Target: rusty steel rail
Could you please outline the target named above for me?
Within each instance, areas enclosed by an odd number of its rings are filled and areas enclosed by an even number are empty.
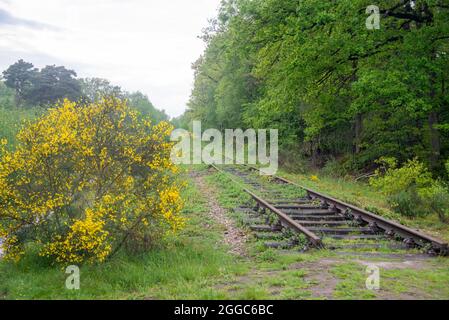
[[[317,199],[331,206],[334,206],[340,213],[349,215],[357,220],[361,220],[367,223],[372,227],[385,231],[385,234],[392,237],[400,237],[407,243],[411,245],[415,244],[421,247],[427,246],[427,244],[431,246],[431,250],[436,254],[443,255],[449,255],[449,248],[448,243],[425,234],[419,231],[409,228],[398,223],[384,218],[378,215],[344,202],[302,186],[284,178],[277,176],[273,176],[273,178],[284,183],[292,185],[302,189],[306,191],[308,196],[312,199]],[[259,171],[259,169],[249,165],[244,165],[252,170]]]
[[[250,195],[260,206],[269,210],[277,215],[281,221],[283,225],[303,234],[307,237],[313,246],[319,248],[324,247],[320,237],[315,234],[303,226],[275,207],[265,200],[256,195],[248,189],[243,190]]]
[[[303,226],[275,207],[267,201],[258,196],[251,191],[246,188],[242,190],[252,197],[257,203],[260,207],[267,209],[277,215],[280,220],[282,225],[291,229],[296,232],[304,234],[308,239],[313,246],[317,248],[322,248],[323,244],[320,237],[315,234]],[[213,164],[209,165],[219,172],[224,172]],[[234,182],[239,183],[239,182],[232,178],[231,178]]]

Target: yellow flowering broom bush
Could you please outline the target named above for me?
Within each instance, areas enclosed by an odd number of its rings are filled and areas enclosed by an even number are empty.
[[[153,126],[148,119],[141,117],[124,102],[115,98],[108,98],[94,104],[80,105],[66,100],[37,121],[28,123],[18,135],[18,145],[14,151],[7,151],[4,140],[1,144],[0,156],[0,236],[4,241],[5,258],[17,260],[23,255],[28,242],[38,243],[42,256],[52,257],[59,262],[101,262],[124,246],[133,250],[146,249],[168,232],[175,231],[183,227],[184,220],[180,213],[182,206],[180,191],[182,184],[177,177],[177,168],[170,160],[172,145],[169,138],[172,128],[166,121]]]

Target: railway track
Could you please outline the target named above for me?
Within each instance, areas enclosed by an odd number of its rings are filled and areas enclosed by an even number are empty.
[[[386,247],[399,250],[416,249],[423,250],[432,255],[448,255],[449,251],[447,243],[400,224],[315,191],[301,186],[281,177],[274,176],[269,179],[259,177],[257,168],[246,165],[230,165],[220,166],[212,165],[213,169],[226,173],[236,183],[243,184],[243,190],[256,202],[255,206],[244,206],[237,209],[246,215],[246,222],[257,238],[263,240],[268,247],[287,248],[298,246],[334,249],[380,249]],[[287,188],[289,192],[282,192]]]

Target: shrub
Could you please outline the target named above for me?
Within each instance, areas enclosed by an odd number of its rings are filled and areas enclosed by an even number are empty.
[[[424,164],[420,162],[416,159],[410,160],[403,166],[398,168],[396,159],[392,158],[382,158],[378,161],[382,166],[376,172],[376,177],[370,179],[370,184],[379,189],[386,195],[389,202],[393,209],[397,212],[410,217],[428,214],[432,212],[437,214],[439,218],[442,222],[446,222],[446,216],[449,205],[449,192],[447,187],[443,182],[433,179],[431,174]]]
[[[388,202],[394,211],[408,217],[423,216],[427,214],[428,212],[422,202],[422,199],[418,195],[415,188],[410,188],[390,195],[388,198]]]
[[[3,146],[0,161],[0,237],[4,238],[4,246],[6,258],[18,260],[24,253],[26,244],[33,241],[39,245],[41,255],[50,257],[59,262],[101,262],[124,246],[136,250],[146,249],[167,232],[177,230],[183,226],[184,220],[179,214],[182,204],[179,193],[182,184],[176,177],[177,169],[170,160],[172,143],[168,141],[172,127],[164,121],[153,126],[148,119],[140,117],[121,100],[112,97],[90,105],[78,105],[67,100],[34,122],[29,122],[17,136],[18,144],[14,151],[9,151]]]
[[[308,161],[299,155],[298,154],[298,146],[292,144],[292,145],[283,146],[280,150],[279,159],[279,163],[282,168],[288,172],[293,173],[299,173],[303,174],[306,172],[306,168],[309,166]]]
[[[332,158],[327,161],[322,169],[322,173],[327,176],[331,177],[340,178],[347,176],[349,171],[347,169],[344,164],[343,164],[336,159]]]
[[[408,161],[403,167],[399,168],[397,166],[397,161],[393,158],[381,158],[378,162],[383,166],[375,172],[377,177],[370,180],[370,184],[382,190],[387,195],[393,195],[416,186],[418,189],[421,188],[430,186],[433,181],[431,173],[427,169],[424,164],[420,162],[416,159]]]
[[[432,211],[437,214],[441,222],[446,223],[448,222],[449,204],[449,192],[447,187],[441,181],[435,181],[430,187],[422,189],[420,192],[420,195],[423,200]]]

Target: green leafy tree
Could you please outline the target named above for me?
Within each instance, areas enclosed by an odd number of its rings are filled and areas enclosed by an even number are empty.
[[[224,0],[218,16],[205,31],[203,38],[208,44],[204,54],[194,65],[195,83],[186,118],[201,120],[208,125],[220,128],[251,127],[276,128],[280,130],[281,142],[285,148],[310,158],[317,165],[322,165],[329,159],[343,159],[352,170],[372,168],[375,160],[382,156],[395,156],[401,163],[418,156],[435,174],[441,174],[444,168],[443,161],[449,154],[449,118],[447,85],[449,65],[449,8],[442,0],[383,0],[376,3],[381,10],[380,30],[370,30],[366,27],[367,7],[373,3],[366,0],[323,1],[319,0]]]
[[[165,111],[157,109],[151,102],[148,97],[142,93],[138,91],[133,93],[127,93],[125,96],[130,106],[138,110],[142,115],[146,116],[150,116],[151,119],[156,123],[163,121],[167,121],[169,118]]]
[[[6,86],[15,90],[16,106],[18,107],[22,105],[25,98],[32,86],[32,80],[36,77],[37,70],[32,63],[25,62],[25,61],[21,59],[12,65],[6,70],[3,73],[3,77],[5,80],[5,84]]]
[[[65,98],[75,101],[79,100],[81,96],[81,87],[76,77],[77,75],[75,71],[69,70],[62,66],[53,66],[45,66],[40,72],[34,74],[33,78],[31,78],[32,88],[28,93],[26,97],[27,100],[30,104],[44,106],[53,104],[56,102]]]
[[[86,100],[91,103],[100,101],[104,97],[108,97],[113,96],[119,98],[124,98],[124,94],[122,90],[119,86],[112,85],[109,80],[100,78],[84,78],[79,80],[83,97]]]

